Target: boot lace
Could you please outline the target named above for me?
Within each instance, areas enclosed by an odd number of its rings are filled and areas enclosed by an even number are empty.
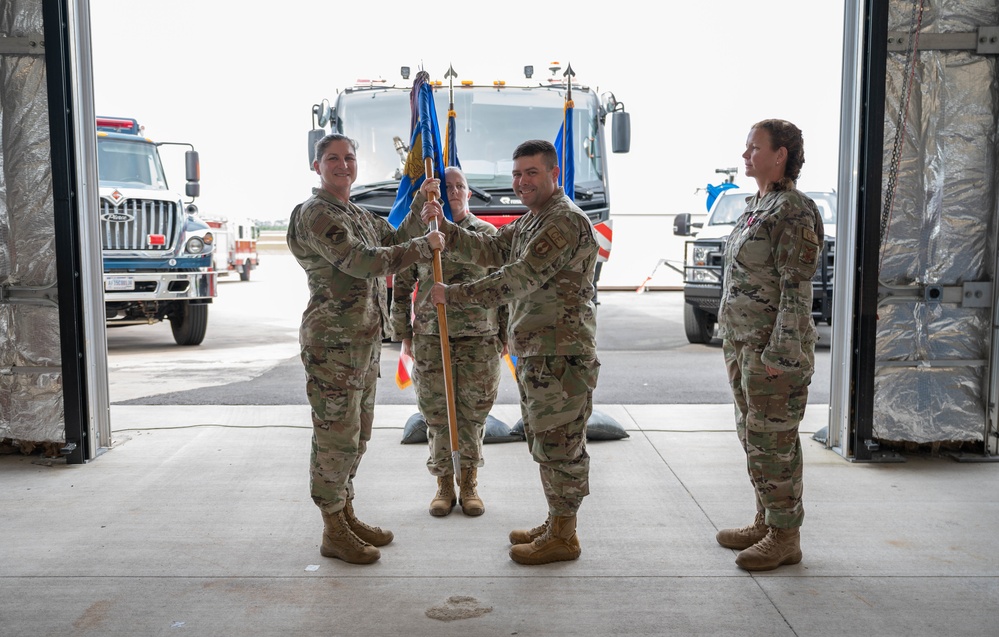
[[[434,499],[449,500],[454,496],[454,490],[453,479],[449,476],[447,476],[438,480],[438,489]]]
[[[538,535],[550,534],[551,525],[550,522],[550,515],[543,523],[536,527],[532,528],[528,533],[533,536]]]
[[[779,540],[781,529],[772,526],[766,536],[755,545],[755,548],[760,554],[767,555],[773,552],[777,549],[777,541]]]
[[[357,536],[352,530],[345,513],[339,517],[339,524],[336,524],[333,530],[333,534],[345,537],[350,544],[355,548],[362,549],[368,546],[368,544]]]
[[[473,476],[472,471],[465,472],[465,477],[460,486],[460,490],[468,493],[469,496],[477,497],[476,489],[477,483]]]
[[[755,532],[761,527],[765,525],[764,518],[763,514],[757,513],[756,517],[752,523],[738,530],[738,533],[747,535],[751,534]]]
[[[550,540],[552,539],[552,525],[547,525],[549,526],[544,527],[543,531],[540,536],[539,536],[533,540],[533,545],[537,548],[539,548]],[[541,529],[533,529],[531,534],[535,531]]]
[[[352,505],[348,505],[344,507],[344,518],[347,524],[347,527],[352,530],[358,528],[371,533],[382,534],[383,532],[381,528],[372,526],[364,522],[357,518],[353,511]]]

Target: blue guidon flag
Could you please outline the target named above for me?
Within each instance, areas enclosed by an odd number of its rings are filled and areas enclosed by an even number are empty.
[[[432,157],[435,170],[440,175],[446,165],[443,160],[441,140],[433,97],[433,91],[428,82],[429,74],[425,71],[420,71],[416,77],[411,95],[412,118],[411,123],[411,141],[404,172],[388,220],[393,227],[398,227],[409,212],[410,206],[425,179],[425,158]],[[442,196],[441,201],[447,220],[452,220],[451,210],[446,196]],[[442,194],[447,191],[442,187]]]
[[[448,117],[445,135],[445,165],[448,167],[456,167],[461,168],[460,162],[458,158],[456,139],[456,112],[452,109],[448,111]]]
[[[564,107],[564,117],[554,143],[558,154],[558,163],[560,171],[559,178],[559,184],[568,198],[574,201],[574,179],[573,116],[574,102],[570,99],[566,99]]]

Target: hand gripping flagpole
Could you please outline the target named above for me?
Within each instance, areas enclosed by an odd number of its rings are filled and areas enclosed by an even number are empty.
[[[454,388],[452,372],[447,323],[446,309],[444,304],[438,304],[437,308],[440,336],[447,410],[451,447],[452,462],[455,476],[460,478],[460,453],[458,449],[458,435]],[[434,258],[433,263],[434,279],[436,283],[443,283],[442,260],[440,250],[434,249],[433,254]],[[433,157],[425,157],[425,178],[430,179],[434,176]],[[429,223],[431,232],[439,230],[436,219]],[[436,198],[435,193],[429,192],[429,200],[433,202]]]

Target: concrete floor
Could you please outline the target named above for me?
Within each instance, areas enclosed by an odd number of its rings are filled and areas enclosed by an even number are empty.
[[[806,516],[801,564],[754,576],[735,567],[735,553],[714,543],[716,529],[750,522],[753,499],[727,405],[598,405],[630,431],[628,440],[591,443],[591,491],[577,520],[583,555],[577,562],[531,567],[517,565],[508,558],[507,531],[539,523],[546,511],[535,466],[523,443],[488,444],[480,480],[485,516],[433,518],[426,511],[436,485],[425,469],[426,447],[400,444],[402,425],[414,409],[410,406],[379,406],[375,432],[356,481],[356,510],[363,520],[392,529],[397,537],[374,566],[353,566],[318,555],[322,521],[308,494],[309,413],[307,407],[113,406],[113,448],[88,465],[69,466],[32,456],[0,456],[0,635],[149,636],[504,635],[803,635],[999,635],[999,554],[995,541],[999,527],[999,464],[958,462],[946,457],[911,457],[901,464],[854,464],[827,450],[809,436],[826,421],[825,405],[810,405],[803,429]],[[516,405],[498,405],[492,413],[509,424],[517,421]]]

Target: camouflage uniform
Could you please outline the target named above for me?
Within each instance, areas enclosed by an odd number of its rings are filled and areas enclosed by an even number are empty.
[[[525,433],[532,455],[539,464],[542,483],[552,516],[574,516],[589,488],[588,476],[589,458],[585,443],[586,423],[592,411],[592,392],[596,385],[599,368],[595,342],[596,323],[593,280],[598,248],[591,222],[559,188],[538,213],[529,212],[499,229],[495,237],[482,236],[446,225],[448,250],[459,260],[501,268],[483,279],[447,288],[448,307],[510,305],[509,351],[518,358],[516,371]]]
[[[823,241],[822,219],[815,203],[798,190],[785,190],[747,198],[747,207],[730,235],[725,250],[724,290],[719,311],[719,332],[724,341],[723,349],[734,399],[738,437],[747,455],[748,472],[755,489],[757,511],[765,514],[766,525],[783,528],[800,527],[803,519],[802,490],[802,461],[798,427],[803,416],[814,365],[814,347],[818,336],[811,317],[812,283]],[[782,375],[769,376],[765,367],[783,370]]]
[[[383,328],[388,324],[385,276],[433,256],[427,238],[410,238],[423,233],[423,222],[409,214],[399,229],[355,204],[343,202],[322,189],[313,189],[313,195],[292,212],[287,235],[288,247],[306,272],[311,298],[302,318],[300,341],[314,428],[311,459],[311,495],[324,513],[336,513],[353,494],[352,481],[371,434]]]
[[[412,339],[415,361],[413,378],[420,411],[426,420],[430,456],[426,464],[431,474],[438,477],[452,475],[451,447],[437,309],[429,297],[434,280],[433,263],[421,262],[396,275],[393,280],[393,299],[391,309],[392,328],[395,340]],[[448,311],[447,321],[458,432],[458,448],[462,467],[483,466],[482,447],[486,418],[496,398],[500,380],[500,356],[505,339],[507,310],[505,305],[499,308],[469,307],[462,312]],[[489,269],[472,264],[463,264],[442,257],[442,278],[445,283],[456,284],[474,281],[489,274]],[[496,227],[468,213],[457,225],[468,230],[485,234],[496,234]],[[422,208],[424,198],[417,196],[412,206]],[[417,288],[416,303],[411,297]]]

